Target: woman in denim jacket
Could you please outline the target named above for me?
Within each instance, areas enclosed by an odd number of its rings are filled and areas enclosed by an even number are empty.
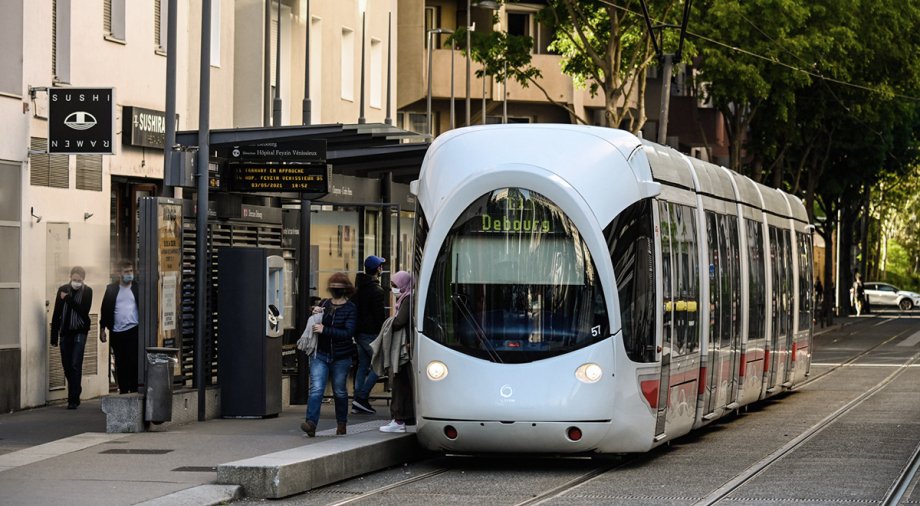
[[[332,298],[324,301],[318,306],[314,308],[314,312],[323,312],[322,323],[314,325],[312,331],[318,335],[316,351],[310,358],[310,383],[305,423],[301,423],[301,428],[309,437],[314,437],[319,419],[323,394],[331,372],[338,435],[346,434],[348,407],[347,377],[352,364],[352,358],[355,353],[354,337],[357,318],[357,308],[346,298],[354,293],[354,288],[345,273],[336,273],[329,277],[328,289]]]

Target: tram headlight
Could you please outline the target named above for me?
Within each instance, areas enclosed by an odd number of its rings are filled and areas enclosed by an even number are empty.
[[[428,378],[433,381],[439,381],[445,378],[448,374],[448,370],[447,366],[443,362],[437,361],[432,361],[427,365],[426,372]]]
[[[592,363],[586,363],[577,368],[575,374],[577,379],[585,383],[594,383],[600,380],[603,374],[603,370],[599,365]]]

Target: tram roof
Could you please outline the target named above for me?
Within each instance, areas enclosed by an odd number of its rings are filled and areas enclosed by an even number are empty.
[[[386,173],[392,173],[394,181],[406,184],[417,178],[423,159],[430,144],[423,135],[382,123],[360,124],[338,124],[220,129],[210,131],[210,144],[212,148],[223,145],[280,141],[306,141],[325,140],[327,144],[327,163],[332,164],[334,173],[363,177],[378,177]],[[198,146],[198,130],[177,132],[177,144],[184,146]]]

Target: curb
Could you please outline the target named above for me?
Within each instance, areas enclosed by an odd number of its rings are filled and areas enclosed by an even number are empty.
[[[178,491],[174,493],[155,499],[139,503],[138,506],[218,506],[241,498],[242,487],[238,485],[215,485],[202,485]]]

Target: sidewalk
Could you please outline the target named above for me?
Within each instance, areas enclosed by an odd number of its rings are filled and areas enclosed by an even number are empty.
[[[304,416],[305,406],[289,406],[275,419],[219,419],[183,425],[166,432],[150,432],[131,434],[105,434],[105,415],[101,412],[99,399],[83,402],[78,410],[69,410],[60,405],[0,415],[0,503],[7,505],[33,505],[65,503],[69,506],[86,505],[126,505],[157,499],[178,491],[216,482],[218,465],[341,438],[334,435],[335,422],[332,404],[324,404],[316,438],[307,438],[298,427]],[[349,435],[374,430],[388,421],[388,408],[383,401],[374,402],[378,415],[349,415]]]

